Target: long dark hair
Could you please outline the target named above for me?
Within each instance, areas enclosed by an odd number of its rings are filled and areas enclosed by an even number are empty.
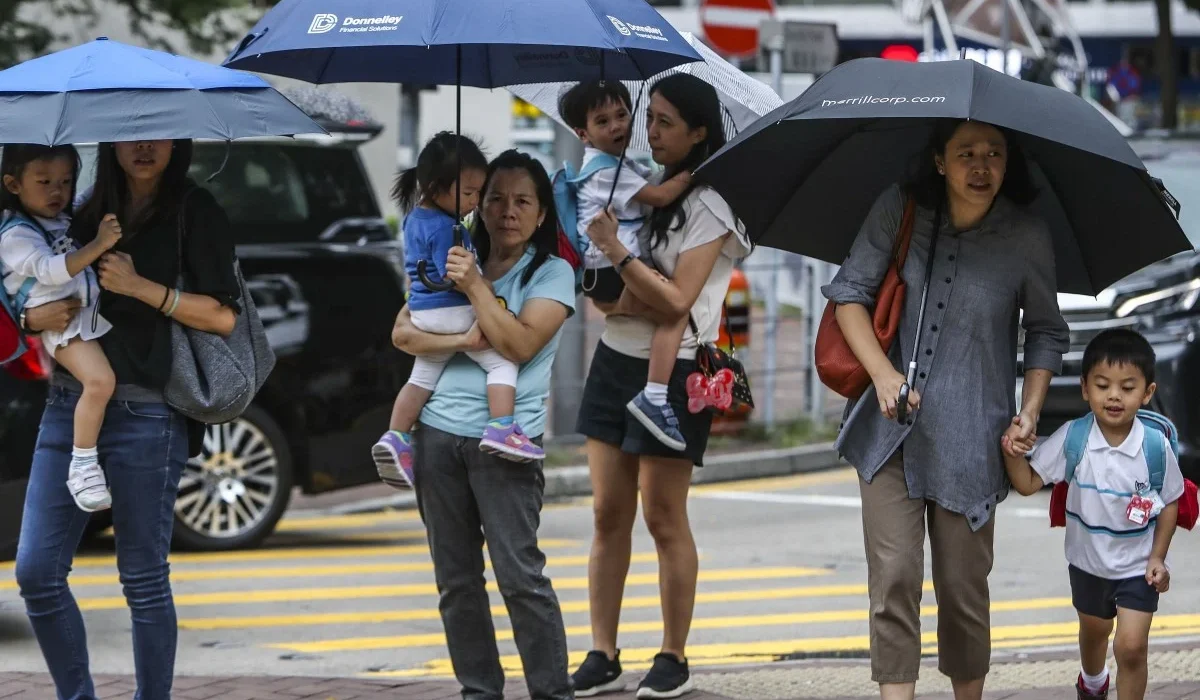
[[[0,184],[6,175],[20,180],[27,166],[35,161],[65,159],[72,164],[72,191],[68,196],[65,211],[68,215],[72,214],[74,194],[80,168],[80,157],[75,147],[71,145],[49,146],[30,144],[10,144],[4,146],[2,159],[0,159]],[[32,215],[27,211],[17,195],[10,192],[6,186],[0,186],[0,211],[14,211],[32,220]]]
[[[486,173],[489,163],[478,145],[471,139],[446,130],[434,136],[419,153],[416,166],[403,171],[396,177],[391,193],[394,200],[403,211],[410,211],[423,200],[427,200],[450,191],[460,176],[460,162],[462,170],[477,170]]]
[[[681,162],[669,167],[664,176],[664,181],[684,171],[692,172],[726,144],[721,115],[721,103],[712,85],[690,74],[676,73],[661,79],[652,86],[650,94],[658,93],[668,102],[676,108],[690,129],[705,127],[707,131],[706,139],[696,144]],[[682,208],[683,202],[697,185],[694,181],[685,192],[668,206],[655,209],[650,218],[651,248],[657,247],[666,240],[668,230],[680,230],[686,224],[686,217]]]
[[[552,183],[542,164],[531,156],[512,149],[499,154],[489,165],[479,212],[477,214],[472,239],[481,265],[486,261],[490,252],[491,238],[481,214],[494,176],[499,170],[524,170],[533,181],[540,208],[545,217],[529,239],[534,248],[534,259],[522,275],[521,286],[528,284],[536,270],[557,251],[557,235],[558,219],[554,201]]]
[[[944,156],[948,143],[964,120],[952,119],[943,119],[936,122],[927,145],[917,156],[912,166],[910,176],[905,186],[908,192],[921,207],[932,210],[946,198],[946,177],[937,171],[935,156]],[[1005,175],[998,192],[1022,208],[1030,203],[1038,196],[1038,190],[1034,185],[1024,153],[1011,131],[1000,127],[994,127],[1003,135],[1007,148],[1007,158]]]
[[[101,143],[97,155],[95,186],[90,196],[82,205],[75,219],[73,229],[84,242],[93,238],[102,218],[109,213],[115,213],[125,233],[122,242],[126,243],[153,223],[174,217],[181,207],[184,195],[193,185],[188,175],[193,153],[193,142],[189,139],[174,140],[168,163],[162,174],[158,188],[151,203],[131,218],[129,214],[129,193],[127,177],[116,156],[115,143]]]

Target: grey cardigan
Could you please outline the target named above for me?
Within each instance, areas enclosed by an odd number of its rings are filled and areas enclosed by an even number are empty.
[[[965,515],[974,531],[987,523],[997,503],[1007,495],[1008,486],[999,442],[1017,410],[1015,397],[1018,318],[1025,331],[1023,367],[1060,373],[1070,334],[1058,308],[1053,243],[1045,224],[1001,195],[977,227],[958,232],[944,219],[938,240],[922,336],[915,387],[922,397],[921,409],[904,426],[881,415],[873,387],[848,406],[836,447],[868,483],[901,444],[909,497],[932,500],[947,509]],[[825,297],[839,304],[859,303],[871,309],[889,263],[892,245],[902,219],[905,197],[899,186],[892,186],[878,198],[865,220],[848,257],[831,283],[822,288]],[[917,207],[910,250],[902,275],[908,288],[897,340],[888,355],[896,369],[904,372],[911,357],[931,238],[933,211]]]

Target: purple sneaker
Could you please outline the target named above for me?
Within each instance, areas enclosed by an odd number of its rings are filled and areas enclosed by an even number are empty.
[[[412,489],[414,484],[413,461],[413,451],[409,434],[396,431],[388,430],[371,449],[380,479],[385,483],[397,489]]]
[[[497,425],[493,422],[488,424],[480,444],[480,450],[516,462],[530,462],[544,459],[545,455],[544,451],[529,439],[523,432],[519,425],[513,423],[506,427]]]

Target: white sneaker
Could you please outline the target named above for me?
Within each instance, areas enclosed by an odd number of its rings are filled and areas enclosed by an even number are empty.
[[[108,489],[105,476],[98,462],[93,462],[89,465],[81,467],[72,466],[66,483],[77,506],[85,512],[95,512],[110,509],[112,502],[111,495]]]

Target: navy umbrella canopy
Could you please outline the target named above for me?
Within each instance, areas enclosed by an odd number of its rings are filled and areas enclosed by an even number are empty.
[[[870,58],[847,61],[823,76],[798,98],[761,118],[696,171],[728,201],[757,243],[840,264],[845,258],[872,203],[888,185],[906,180],[939,119],[976,120],[1008,129],[1023,150],[1039,195],[1031,206],[1049,226],[1053,234],[1060,291],[1092,295],[1145,266],[1192,247],[1177,221],[1178,204],[1149,173],[1123,136],[1090,104],[1068,91],[1015,79],[971,60],[913,63]]]

